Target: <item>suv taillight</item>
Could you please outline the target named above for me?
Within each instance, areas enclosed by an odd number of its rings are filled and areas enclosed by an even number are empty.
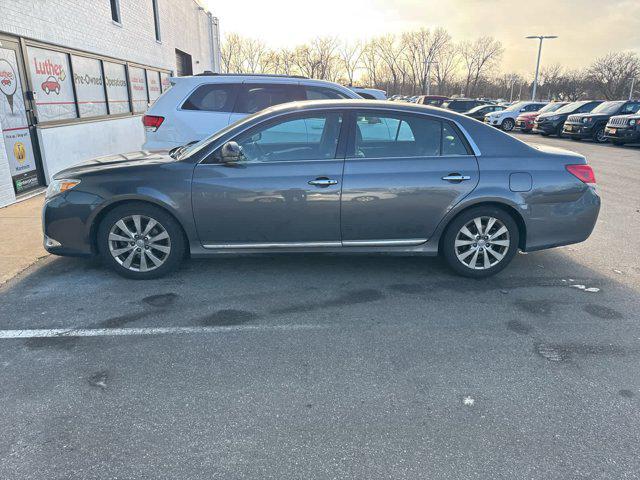
[[[583,182],[587,184],[596,184],[595,175],[591,166],[584,164],[574,164],[570,165],[566,165],[567,171],[576,177]]]
[[[164,117],[161,116],[145,115],[142,118],[143,125],[147,131],[154,132],[160,127],[164,120]]]

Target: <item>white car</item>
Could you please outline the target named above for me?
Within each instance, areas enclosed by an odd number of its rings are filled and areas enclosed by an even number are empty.
[[[484,123],[500,128],[505,131],[511,131],[515,127],[516,119],[521,113],[530,112],[535,112],[539,110],[547,104],[546,102],[521,101],[514,104],[501,111],[487,114],[484,118]]]
[[[146,133],[146,140],[143,146],[143,150],[165,150],[203,139],[230,124],[246,116],[274,105],[299,100],[344,99],[348,98],[361,99],[359,95],[348,88],[332,82],[289,76],[263,75],[217,74],[208,73],[192,76],[171,78],[172,87],[158,98],[142,118]]]
[[[387,100],[387,96],[386,91],[378,89],[373,88],[355,87],[347,87],[360,95],[362,97],[366,99],[375,100]]]

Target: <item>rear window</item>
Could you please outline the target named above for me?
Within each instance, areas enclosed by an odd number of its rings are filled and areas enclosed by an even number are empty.
[[[202,85],[196,89],[182,105],[182,109],[188,110],[219,112],[231,112],[234,106],[237,86],[229,84],[210,84],[208,85]]]

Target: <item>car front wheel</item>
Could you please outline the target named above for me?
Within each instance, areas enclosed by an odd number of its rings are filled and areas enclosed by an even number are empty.
[[[512,119],[508,118],[502,122],[501,126],[504,131],[512,131],[515,125],[515,123]]]
[[[592,139],[598,143],[607,143],[608,139],[605,135],[605,131],[604,127],[598,127],[595,132]]]
[[[157,278],[167,274],[176,268],[184,256],[186,246],[181,227],[173,217],[160,208],[145,203],[131,203],[116,208],[107,214],[100,224],[98,231],[98,245],[100,253],[106,263],[119,274],[125,277],[135,279],[148,279]]]
[[[454,219],[448,227],[443,239],[441,247],[443,256],[451,268],[456,272],[464,276],[475,278],[484,278],[497,273],[503,269],[510,263],[517,251],[519,242],[519,231],[516,223],[510,215],[499,208],[487,207],[477,207],[463,213]]]

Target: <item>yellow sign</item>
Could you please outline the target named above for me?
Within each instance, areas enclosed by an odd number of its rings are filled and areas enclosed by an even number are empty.
[[[14,156],[18,162],[18,163],[22,164],[25,162],[26,158],[26,150],[24,144],[20,142],[16,142],[14,145],[13,150]]]

